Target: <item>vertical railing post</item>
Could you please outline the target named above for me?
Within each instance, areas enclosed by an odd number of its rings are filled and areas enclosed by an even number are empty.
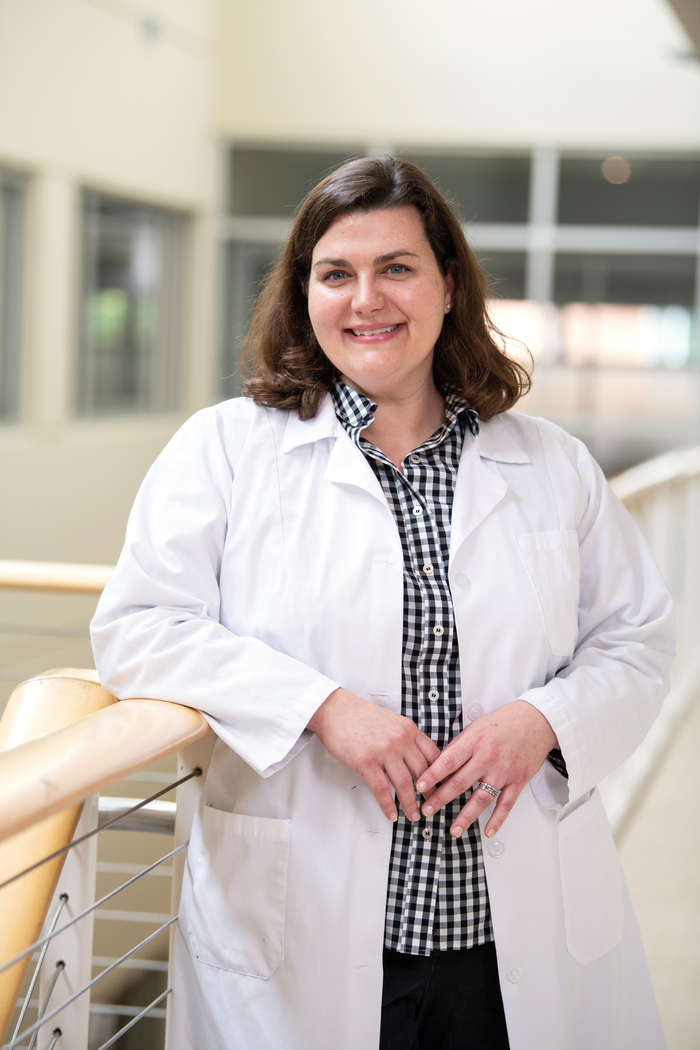
[[[93,935],[94,912],[90,914],[51,941],[42,970],[40,982],[39,1003],[44,1004],[52,980],[60,963],[64,963],[47,1007],[47,1012],[82,988],[90,981],[92,973]],[[49,911],[51,917],[62,893],[68,897],[62,912],[59,928],[94,903],[97,850],[97,835],[93,836],[69,851]],[[58,1046],[71,1050],[88,1050],[89,995],[82,995],[39,1031],[38,1050],[47,1050],[51,1045],[53,1031],[58,1028],[62,1034]],[[86,800],[75,834],[77,839],[98,826],[98,797],[94,796]]]
[[[188,781],[176,789],[176,813],[174,843],[174,849],[188,841],[194,815],[199,805],[216,738],[215,734],[211,733],[178,751],[176,779],[184,777],[198,767],[202,769],[202,775]],[[188,851],[184,850],[173,859],[173,868],[171,906],[171,915],[178,914],[183,875]],[[170,931],[170,940],[168,986],[172,986],[172,969],[175,932],[178,924],[174,924]],[[172,995],[167,999],[166,1048],[169,1044],[168,1037],[171,1015]]]

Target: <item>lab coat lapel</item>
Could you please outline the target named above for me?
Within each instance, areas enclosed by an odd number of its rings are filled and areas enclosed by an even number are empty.
[[[453,561],[460,547],[469,536],[502,500],[508,491],[508,485],[505,479],[489,468],[484,461],[491,460],[496,462],[529,464],[531,460],[527,454],[514,440],[500,418],[497,417],[482,426],[479,436],[474,438],[467,432],[458,472],[453,503],[451,537],[451,561]]]
[[[289,415],[283,441],[283,454],[289,453],[298,447],[329,438],[334,442],[325,471],[324,480],[338,484],[351,485],[362,489],[377,499],[388,509],[388,505],[380,483],[361,451],[357,448],[342,427],[336,416],[331,396],[327,394],[317,415],[311,420],[301,421],[294,412]]]

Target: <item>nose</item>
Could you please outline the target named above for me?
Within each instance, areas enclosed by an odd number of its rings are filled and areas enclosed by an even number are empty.
[[[358,314],[370,313],[382,308],[384,304],[384,297],[378,284],[373,274],[359,275],[355,285],[352,300],[352,308]]]

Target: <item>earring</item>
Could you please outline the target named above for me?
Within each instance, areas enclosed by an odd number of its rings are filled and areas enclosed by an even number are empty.
[[[451,304],[447,302],[446,307],[446,312],[449,312],[451,308]]]

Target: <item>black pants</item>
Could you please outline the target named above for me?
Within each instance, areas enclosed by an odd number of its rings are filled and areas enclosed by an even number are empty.
[[[430,956],[412,956],[385,949],[383,958],[384,972],[380,1050],[510,1050],[498,977],[495,946],[490,943],[469,949],[449,951],[433,951]]]

